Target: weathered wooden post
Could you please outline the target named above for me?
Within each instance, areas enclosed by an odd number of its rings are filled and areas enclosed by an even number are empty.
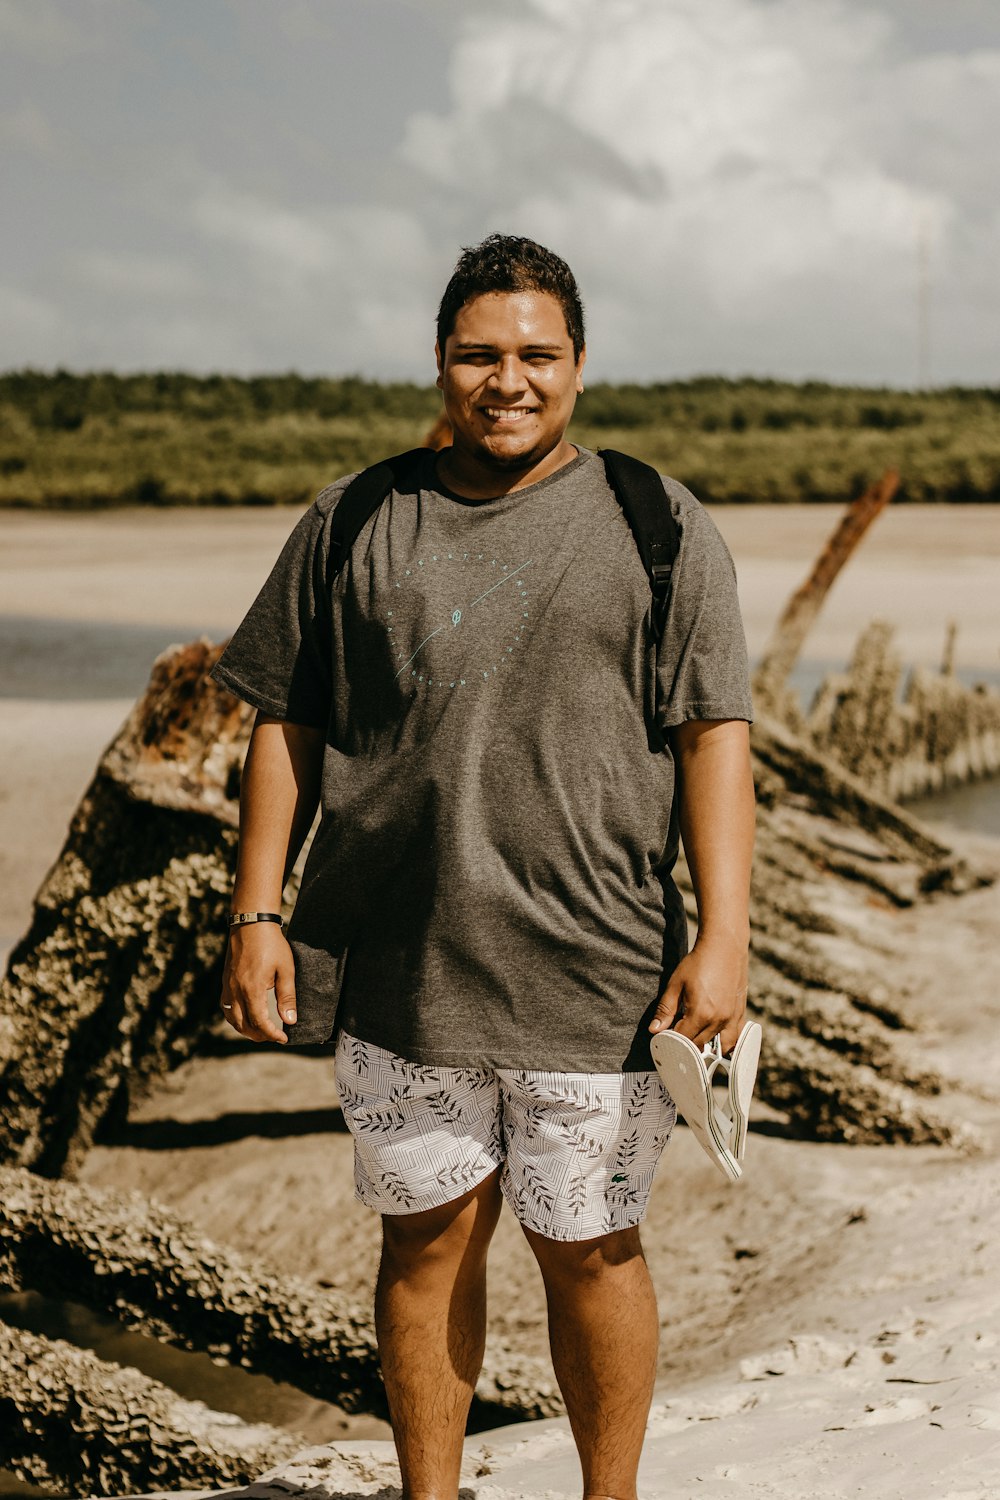
[[[170,650],[157,658],[148,688],[102,758],[72,820],[66,843],[38,893],[30,929],[12,953],[0,989],[0,1158],[51,1175],[72,1173],[102,1120],[114,1109],[125,1110],[129,1086],[178,1065],[215,1017],[236,838],[238,788],[253,712],[205,676],[222,648],[200,641]]]
[[[891,469],[847,507],[834,531],[814,564],[809,576],[790,598],[777,623],[753,679],[754,700],[763,709],[780,712],[787,682],[809,630],[832,584],[871,524],[892,499],[899,485],[899,474]]]

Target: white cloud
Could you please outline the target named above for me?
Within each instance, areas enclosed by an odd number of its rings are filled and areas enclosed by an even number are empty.
[[[949,52],[933,0],[523,0],[501,7],[483,0],[412,0],[376,9],[291,0],[276,12],[265,0],[227,0],[211,7],[184,0],[0,0],[0,37],[7,49],[5,202],[18,231],[5,243],[3,281],[16,290],[5,329],[5,362],[244,369],[291,368],[431,377],[435,305],[459,248],[496,229],[532,234],[566,256],[579,276],[588,308],[592,374],[650,379],[707,370],[902,382],[914,380],[918,234],[931,250],[931,374],[939,380],[996,381],[999,236],[993,143],[1000,137],[1000,54],[973,41]],[[424,80],[449,46],[447,83]],[[386,101],[373,96],[374,56]]]
[[[901,338],[913,317],[918,227],[931,236],[942,278],[978,211],[977,200],[1000,128],[997,54],[905,57],[895,49],[888,17],[840,0],[672,0],[530,0],[526,16],[500,21],[480,11],[469,15],[451,61],[451,107],[412,119],[403,149],[409,162],[473,204],[482,228],[515,228],[549,238],[577,269],[592,312],[591,358],[616,375],[705,368],[912,380],[912,347]],[[944,307],[955,309],[964,294],[957,277],[939,289]],[[961,360],[960,351],[938,345],[942,359]],[[983,340],[979,361],[992,358]]]
[[[192,221],[211,238],[228,242],[264,263],[270,275],[278,271],[290,277],[332,269],[336,256],[336,247],[328,232],[306,213],[293,211],[249,193],[236,191],[219,182],[200,194],[192,205]]]

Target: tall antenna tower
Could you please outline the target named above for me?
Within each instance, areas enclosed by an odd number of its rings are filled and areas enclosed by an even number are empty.
[[[929,282],[930,236],[928,214],[925,210],[919,214],[917,225],[917,383],[919,389],[926,389],[930,382],[929,315]]]

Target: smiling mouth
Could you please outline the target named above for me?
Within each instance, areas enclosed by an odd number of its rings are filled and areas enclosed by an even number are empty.
[[[498,423],[515,423],[534,413],[535,408],[506,408],[484,407],[480,409],[488,420]]]

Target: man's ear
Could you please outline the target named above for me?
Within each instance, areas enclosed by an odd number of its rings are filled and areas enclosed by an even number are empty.
[[[583,389],[583,371],[586,361],[586,348],[584,347],[581,352],[576,365],[576,389],[578,394],[582,393]]]
[[[441,388],[443,384],[443,358],[440,343],[437,339],[435,342],[435,356],[438,373],[436,381],[436,385]]]

